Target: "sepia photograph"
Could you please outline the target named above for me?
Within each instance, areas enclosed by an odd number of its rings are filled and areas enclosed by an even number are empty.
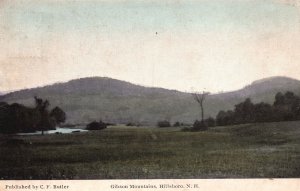
[[[3,190],[34,190],[33,184],[21,187],[10,181],[21,180],[121,180],[126,182],[109,184],[111,190],[173,189],[180,190],[199,189],[201,184],[179,184],[180,180],[196,180],[269,179],[295,179],[299,189],[300,167],[300,1],[296,0],[85,0],[0,0],[0,178]],[[54,186],[41,185],[36,190],[68,190],[68,186],[59,184]],[[166,179],[165,183],[146,183],[145,181]],[[134,180],[138,184],[129,184],[126,180]],[[177,183],[167,182],[176,179]]]

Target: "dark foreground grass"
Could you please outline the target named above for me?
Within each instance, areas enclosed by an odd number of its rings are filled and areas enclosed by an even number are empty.
[[[130,127],[114,127],[101,131],[96,131],[79,134],[15,137],[0,136],[0,179],[97,179],[160,178],[257,178],[300,177],[300,122],[283,122],[281,123],[253,124],[224,127],[216,127],[204,132],[183,132],[178,128],[166,128],[162,129],[156,128]]]

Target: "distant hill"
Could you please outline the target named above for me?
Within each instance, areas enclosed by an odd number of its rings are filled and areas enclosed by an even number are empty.
[[[249,85],[248,85],[242,89],[236,91],[224,93],[216,95],[217,97],[229,100],[234,99],[244,99],[248,97],[252,99],[252,101],[257,102],[261,102],[261,101],[269,103],[273,103],[275,94],[279,92],[281,92],[292,91],[298,95],[300,95],[300,81],[298,80],[286,77],[280,77],[282,76],[278,77],[274,77],[266,78],[259,80],[255,81]]]
[[[146,124],[153,124],[160,120],[169,120],[172,122],[179,121],[187,123],[191,123],[200,116],[200,111],[198,106],[193,99],[191,94],[173,90],[169,90],[161,88],[153,88],[136,85],[131,83],[114,79],[101,77],[92,77],[73,80],[65,83],[59,83],[42,87],[22,90],[6,94],[0,96],[0,101],[5,101],[10,103],[15,102],[21,103],[27,105],[33,105],[33,97],[36,96],[49,100],[52,106],[59,106],[66,111],[68,118],[67,122],[72,123],[77,123],[88,122],[101,119],[108,122],[126,123],[129,122],[138,122]],[[292,91],[299,95],[300,93],[300,81],[285,77],[273,77],[256,81],[242,89],[231,92],[210,95],[205,103],[205,116],[215,116],[219,110],[225,110],[234,108],[234,105],[249,97],[255,102],[265,101],[263,102],[273,103],[275,94],[280,91]]]

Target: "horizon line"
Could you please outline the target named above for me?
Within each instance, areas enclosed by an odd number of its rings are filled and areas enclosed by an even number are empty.
[[[72,81],[84,79],[93,78],[105,78],[109,79],[116,80],[132,84],[133,85],[139,86],[147,88],[152,88],[163,89],[172,91],[176,91],[184,93],[191,93],[198,92],[200,91],[183,90],[168,88],[156,86],[150,86],[132,82],[125,80],[114,78],[106,76],[87,76],[85,77],[75,78],[64,81],[58,81],[51,83],[43,85],[32,87],[26,87],[19,89],[5,90],[7,91],[0,91],[0,96],[3,96],[12,93],[28,90],[34,89],[43,88],[50,86],[61,84],[68,83]],[[208,92],[212,95],[227,93],[228,93],[240,90],[245,88],[248,86],[252,85],[253,83],[268,79],[277,78],[288,78],[292,80],[295,80],[300,81],[299,79],[291,77],[285,76],[268,76],[270,77],[266,77],[252,81],[240,88],[233,90],[229,90],[225,91],[221,90],[216,92]]]

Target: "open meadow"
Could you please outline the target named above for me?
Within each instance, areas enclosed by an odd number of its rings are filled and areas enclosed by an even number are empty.
[[[181,127],[164,128],[113,126],[101,131],[93,131],[69,134],[22,136],[14,136],[0,135],[0,179],[115,179],[160,178],[252,178],[300,177],[300,121],[297,122],[286,122],[251,124],[211,128],[207,131],[199,132],[183,132]]]

